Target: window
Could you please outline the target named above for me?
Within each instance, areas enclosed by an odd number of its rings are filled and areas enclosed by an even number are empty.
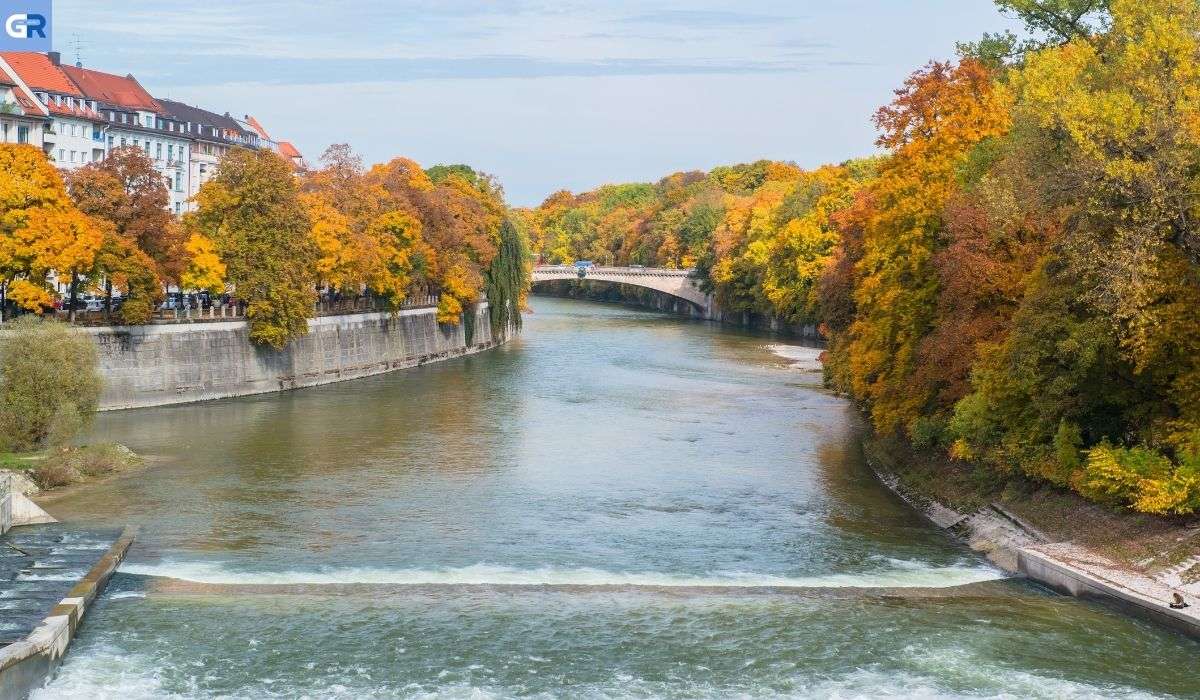
[[[59,149],[58,155],[58,159],[56,159],[60,162],[65,162],[66,158],[65,151],[65,149]]]
[[[177,201],[174,205],[174,210],[177,215],[181,213],[181,203]]]
[[[71,151],[70,152],[70,158],[69,162],[73,162],[72,163],[76,162],[76,156],[77,152],[73,150]]]
[[[140,146],[140,140],[138,139],[133,139],[132,144],[135,148]]]
[[[93,125],[92,138],[97,141],[102,140],[102,134],[100,128],[97,126]]]
[[[168,144],[168,160],[174,160],[174,150],[175,148],[173,144]]]
[[[17,135],[18,143],[29,143],[29,126],[21,126],[19,125],[17,129]]]
[[[125,137],[121,137],[120,142],[120,146],[123,147],[126,145],[126,139]]]
[[[71,124],[70,127],[70,135],[73,137],[77,136],[77,125],[75,124]]]
[[[160,142],[156,144],[156,159],[162,160],[162,143]]]
[[[183,192],[182,179],[182,174],[179,172],[175,172],[175,191],[179,192]]]

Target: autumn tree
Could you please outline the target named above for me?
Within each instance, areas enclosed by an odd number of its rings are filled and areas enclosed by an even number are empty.
[[[311,238],[311,220],[300,199],[296,181],[288,164],[272,152],[235,149],[224,157],[216,176],[204,184],[196,198],[200,207],[189,223],[197,232],[213,242],[219,259],[225,266],[228,281],[248,304],[247,311],[251,338],[254,342],[280,348],[293,339],[307,332],[307,320],[312,316],[315,294],[317,249]]]
[[[78,274],[91,268],[101,243],[101,229],[95,222],[76,208],[68,196],[61,177],[39,149],[26,145],[0,144],[0,309],[10,301],[23,308],[39,312],[54,305],[54,291],[48,280],[51,274],[68,281],[73,295],[76,291]]]
[[[154,262],[156,272],[164,280],[178,284],[187,262],[184,233],[169,211],[169,194],[163,177],[147,154],[140,148],[127,146],[113,149],[102,159],[67,172],[66,177],[68,190],[78,206],[84,213],[111,223],[117,235],[130,242]]]
[[[962,64],[932,63],[909,78],[891,105],[881,109],[874,118],[882,133],[877,144],[892,151],[871,188],[875,210],[865,223],[863,256],[856,267],[855,316],[844,351],[848,354],[853,394],[869,407],[875,426],[886,433],[905,427],[922,413],[931,398],[932,388],[913,385],[920,342],[931,327],[939,285],[933,262],[943,221],[943,210],[956,185],[956,172],[974,146],[985,139],[1005,133],[1010,119],[1004,94],[994,88],[989,72],[979,64],[966,60]]]

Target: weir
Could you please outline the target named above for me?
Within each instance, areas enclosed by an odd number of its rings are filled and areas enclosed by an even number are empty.
[[[102,591],[132,542],[133,533],[114,529],[79,529],[56,524],[18,526],[0,537],[0,700],[19,700],[44,683],[60,662],[91,604]]]

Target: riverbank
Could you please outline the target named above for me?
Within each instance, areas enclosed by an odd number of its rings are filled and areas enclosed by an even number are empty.
[[[990,483],[953,461],[915,450],[900,439],[872,436],[864,441],[864,457],[880,480],[935,524],[957,536],[1004,570],[1026,576],[1065,594],[1099,600],[1130,614],[1163,624],[1200,639],[1200,517],[1171,519],[1113,510],[1085,500],[1072,493],[1028,482]],[[1190,607],[1178,610],[1169,607],[1176,592]]]
[[[103,411],[169,405],[290,390],[360,378],[459,357],[492,348],[505,338],[492,338],[488,305],[482,302],[474,308],[474,322],[450,326],[437,323],[435,307],[410,308],[394,313],[362,313],[309,319],[309,332],[280,350],[253,345],[245,320],[184,324],[120,327],[92,327],[83,329],[98,347],[99,370],[104,380],[99,409]]]

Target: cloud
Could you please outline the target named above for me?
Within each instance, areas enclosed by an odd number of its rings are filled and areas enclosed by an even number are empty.
[[[172,69],[161,65],[139,70],[139,75],[152,84],[189,86],[253,82],[268,84],[325,84],[382,80],[397,82],[433,79],[456,79],[469,80],[507,78],[527,78],[774,73],[806,70],[811,66],[800,61],[702,60],[685,61],[647,58],[610,58],[574,61],[554,60],[524,55],[485,55],[460,58],[435,58],[337,59],[324,60],[255,58],[253,72],[246,72],[246,60],[239,57],[212,56],[204,60],[204,69],[198,72],[193,64]]]
[[[628,16],[616,21],[626,24],[652,24],[685,27],[711,28],[716,27],[770,25],[796,19],[792,18],[732,11],[700,10],[667,10]]]

